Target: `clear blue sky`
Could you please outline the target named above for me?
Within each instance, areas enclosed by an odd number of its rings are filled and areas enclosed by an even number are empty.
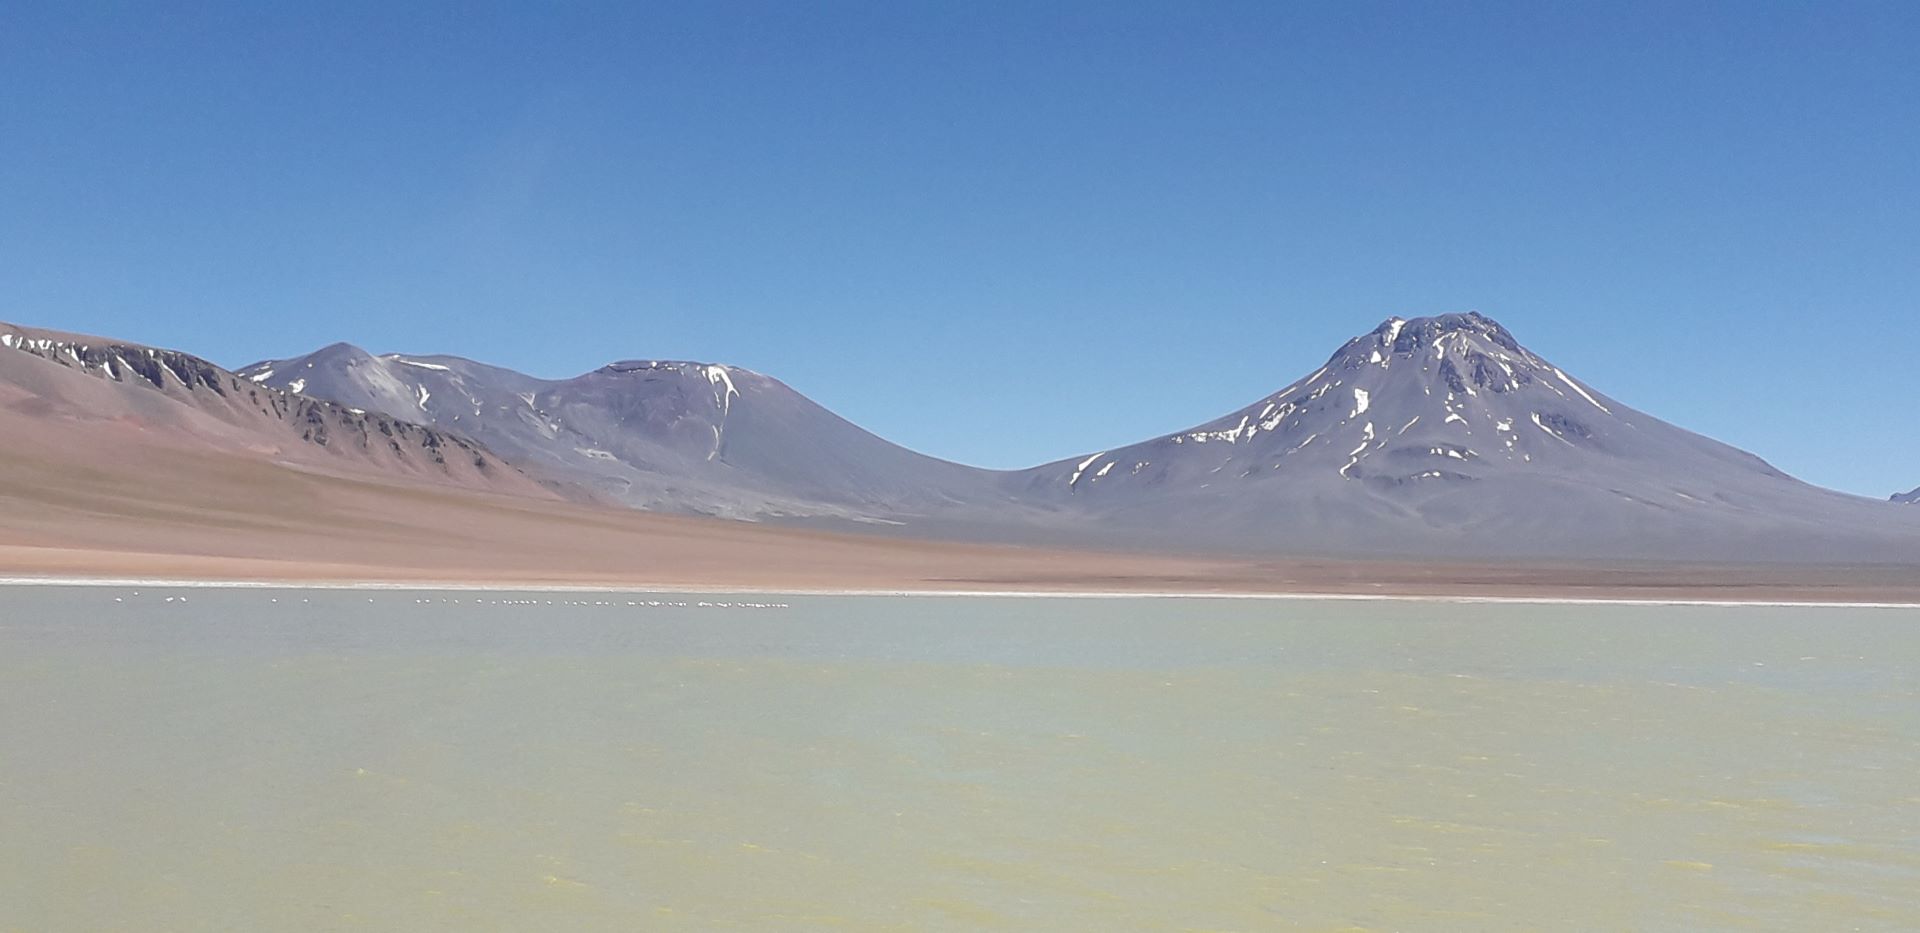
[[[38,4],[0,5],[0,318],[183,347],[232,366],[347,339],[376,351],[451,352],[554,377],[630,356],[718,360],[769,372],[882,436],[936,455],[989,466],[1017,467],[1139,439],[1217,416],[1288,383],[1386,316],[1480,309],[1567,370],[1636,407],[1755,451],[1808,480],[1879,497],[1920,481],[1920,4],[993,3],[513,4]]]

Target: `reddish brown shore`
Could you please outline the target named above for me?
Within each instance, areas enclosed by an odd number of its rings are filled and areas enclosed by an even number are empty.
[[[118,423],[68,424],[52,434],[12,433],[0,450],[0,576],[96,577],[323,582],[400,582],[523,585],[552,584],[818,590],[915,590],[1357,594],[1920,603],[1914,568],[1663,565],[1441,564],[1398,561],[1264,560],[1171,556],[915,541],[641,513],[546,499],[431,486],[200,449]]]

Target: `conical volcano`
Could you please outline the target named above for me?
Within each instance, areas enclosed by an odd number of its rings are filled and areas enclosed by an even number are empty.
[[[1114,543],[1185,544],[1243,550],[1455,557],[1798,559],[1844,554],[1864,557],[1887,545],[1914,551],[1920,524],[1889,513],[1884,503],[1812,487],[1743,451],[1676,427],[1612,399],[1520,344],[1506,328],[1477,312],[1388,321],[1343,345],[1324,365],[1299,381],[1238,411],[1175,434],[1042,466],[1024,476],[1023,495],[1088,515],[1112,531]]]

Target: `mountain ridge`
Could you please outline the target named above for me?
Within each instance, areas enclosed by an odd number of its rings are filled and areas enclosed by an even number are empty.
[[[1920,526],[1887,516],[1884,503],[1803,484],[1759,457],[1628,407],[1528,349],[1501,324],[1476,312],[1389,319],[1342,344],[1318,370],[1239,410],[1175,433],[1021,470],[984,470],[917,454],[858,428],[769,376],[726,364],[640,359],[618,361],[569,379],[544,380],[446,355],[370,354],[345,344],[241,368],[245,375],[470,432],[537,473],[584,483],[629,506],[754,520],[852,522],[916,534],[1132,548],[1216,549],[1236,552],[1446,556],[1803,558],[1826,553],[1864,555],[1888,546],[1920,552]]]

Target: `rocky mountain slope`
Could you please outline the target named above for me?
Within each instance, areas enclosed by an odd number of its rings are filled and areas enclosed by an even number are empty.
[[[325,400],[290,394],[246,380],[210,362],[179,351],[0,323],[0,401],[13,435],[34,434],[51,443],[85,428],[99,429],[89,435],[107,446],[101,455],[137,458],[147,444],[206,448],[318,470],[345,472],[466,489],[548,498],[553,494],[489,451],[460,434]],[[112,431],[125,442],[118,454],[113,452]]]

